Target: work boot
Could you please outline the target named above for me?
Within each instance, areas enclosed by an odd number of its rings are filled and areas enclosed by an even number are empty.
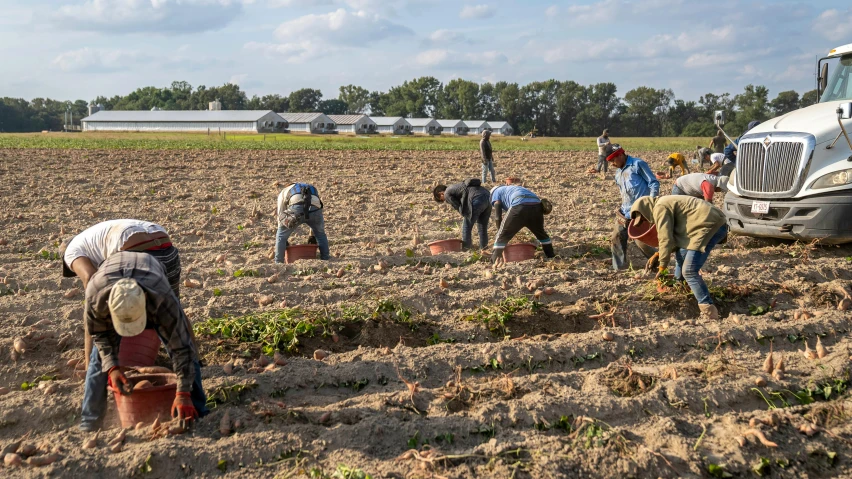
[[[700,314],[700,319],[713,320],[719,320],[719,314],[718,310],[715,305],[711,304],[699,304]]]

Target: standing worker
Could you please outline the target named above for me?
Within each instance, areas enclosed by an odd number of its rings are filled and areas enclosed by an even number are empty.
[[[721,129],[717,131],[716,136],[712,137],[708,146],[713,152],[718,153],[723,153],[727,144],[727,140],[724,135],[723,131]]]
[[[680,153],[673,153],[667,158],[666,163],[668,164],[669,168],[668,178],[673,178],[674,172],[675,167],[679,167],[681,171],[681,175],[685,175],[690,172],[687,163],[685,156]]]
[[[720,176],[710,175],[703,173],[692,173],[678,178],[672,188],[672,195],[684,195],[702,199],[712,204],[714,193],[727,192],[727,183],[729,178],[726,176]]]
[[[472,247],[472,233],[474,222],[478,228],[480,249],[485,250],[488,245],[488,236],[487,232],[491,211],[490,195],[488,190],[483,187],[478,179],[473,178],[466,181],[448,186],[444,185],[437,185],[433,190],[433,197],[435,201],[440,203],[445,202],[450,205],[463,216],[462,231],[462,243],[463,249],[467,250]]]
[[[639,226],[643,220],[656,225],[659,248],[658,256],[659,264],[656,279],[661,282],[668,274],[671,253],[675,253],[677,266],[673,278],[687,283],[698,303],[702,318],[714,320],[719,319],[718,309],[713,303],[708,287],[699,273],[713,248],[724,239],[728,231],[725,214],[718,208],[703,200],[688,196],[671,195],[658,198],[647,197],[638,199],[631,209],[631,216],[634,226]],[[650,260],[646,268],[652,270],[654,266]]]
[[[496,182],[496,178],[493,160],[493,149],[490,141],[491,131],[489,130],[484,130],[481,135],[482,135],[480,142],[480,148],[482,164],[481,177],[481,184],[485,184],[487,180],[487,173],[490,171],[492,182]]]
[[[308,243],[317,242],[321,260],[330,260],[329,242],[324,227],[323,209],[324,205],[319,196],[318,191],[313,185],[306,183],[294,183],[284,188],[280,193],[277,200],[278,225],[274,258],[275,263],[284,263],[286,249],[290,235],[303,223],[309,227],[312,233]]]
[[[118,354],[122,338],[137,336],[149,328],[155,330],[166,348],[177,376],[177,391],[172,408],[172,415],[183,420],[191,420],[209,413],[202,384],[198,353],[192,341],[190,324],[173,289],[169,285],[163,265],[149,254],[133,252],[120,252],[110,256],[89,279],[85,299],[85,329],[90,332],[94,343],[86,374],[80,429],[87,432],[100,429],[107,402],[106,383],[119,390],[122,395],[131,394],[132,390],[119,363]]]
[[[553,258],[555,254],[551,239],[544,228],[544,216],[552,211],[552,206],[549,201],[541,199],[531,191],[519,185],[512,184],[494,187],[490,193],[490,200],[497,213],[496,218],[499,227],[493,248],[492,261],[496,267],[504,263],[503,252],[507,244],[522,228],[526,228],[538,239],[547,258]],[[503,217],[503,211],[507,212],[505,219]]]
[[[617,271],[626,269],[628,260],[627,256],[628,236],[627,226],[630,216],[630,210],[636,200],[646,196],[655,197],[659,196],[660,186],[659,182],[647,163],[641,159],[626,155],[625,151],[619,144],[610,144],[606,150],[606,161],[611,163],[616,168],[615,179],[622,196],[622,205],[615,210],[617,222],[611,238],[613,269]],[[647,258],[652,258],[656,252],[656,249],[637,240],[633,241]]]
[[[597,143],[599,155],[596,171],[601,174],[601,179],[605,179],[608,168],[608,163],[606,160],[606,156],[605,152],[607,147],[611,144],[609,137],[609,133],[608,129],[605,129],[597,140]]]
[[[143,252],[155,258],[163,265],[168,282],[177,297],[179,297],[181,266],[179,252],[173,245],[166,230],[160,225],[146,221],[131,219],[119,219],[99,223],[81,232],[64,245],[62,271],[63,277],[80,277],[85,292],[91,277],[98,269],[104,261],[120,251]],[[84,330],[84,360],[88,362],[92,351],[92,340],[89,330]]]

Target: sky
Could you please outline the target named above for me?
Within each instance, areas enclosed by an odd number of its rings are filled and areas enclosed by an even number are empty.
[[[320,88],[326,98],[337,98],[339,85],[353,84],[380,91],[426,74],[446,82],[458,77],[482,83],[504,81],[523,83],[553,79],[583,83],[614,82],[621,96],[635,86],[673,89],[677,98],[696,101],[703,93],[738,93],[749,83],[767,85],[771,97],[783,90],[807,91],[814,88],[815,59],[837,46],[852,42],[848,26],[852,13],[849,0],[788,1],[784,0],[581,0],[577,1],[443,0],[0,0],[0,96],[90,100],[99,95],[122,95],[144,86],[164,87],[177,80],[210,87],[234,82],[250,95],[285,94],[302,87]]]

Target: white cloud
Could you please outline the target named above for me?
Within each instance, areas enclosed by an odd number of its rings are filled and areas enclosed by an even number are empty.
[[[248,74],[237,74],[232,76],[228,82],[230,84],[231,84],[239,86],[245,83],[249,76]]]
[[[610,60],[615,52],[623,51],[620,41],[615,39],[608,39],[601,41],[577,41],[544,50],[543,58],[546,63],[573,62],[578,62],[594,60]]]
[[[682,4],[684,0],[646,0],[633,2],[628,0],[602,0],[591,4],[571,5],[566,8],[563,17],[569,20],[572,24],[593,25],[600,25],[611,23],[615,20],[620,19],[625,20],[625,26],[639,16],[650,15],[659,10],[669,11],[673,8]]]
[[[459,69],[473,67],[484,67],[507,64],[509,61],[507,56],[501,52],[495,51],[489,51],[473,53],[464,53],[448,49],[434,49],[421,52],[415,58],[415,63],[417,66],[424,67],[446,69]]]
[[[559,7],[556,5],[550,5],[545,11],[545,15],[548,17],[554,17],[558,15],[559,13]]]
[[[728,65],[738,63],[745,60],[750,57],[750,53],[738,52],[725,52],[713,53],[703,52],[690,55],[684,62],[684,66],[688,68],[705,69],[711,67],[717,67],[723,65]]]
[[[852,15],[852,9],[841,12],[836,9],[829,9],[820,14],[813,23],[813,30],[827,39],[831,41],[840,41],[849,38],[849,33],[848,20]]]
[[[464,42],[468,40],[465,35],[459,32],[451,30],[445,29],[440,29],[433,32],[428,36],[429,40],[435,43],[451,43]]]
[[[458,16],[463,19],[486,19],[494,16],[496,12],[493,6],[485,4],[481,4],[477,5],[470,5],[463,7]]]
[[[62,53],[53,60],[52,64],[62,70],[68,72],[84,71],[91,72],[106,72],[124,70],[142,62],[150,61],[151,57],[134,50],[110,49],[95,49],[87,47]]]
[[[243,4],[252,1],[240,0],[87,0],[81,3],[63,5],[49,17],[52,23],[64,29],[72,30],[106,32],[115,34],[149,32],[168,34],[194,33],[219,29],[227,25],[242,12]]]
[[[274,32],[281,44],[250,42],[244,45],[246,49],[263,52],[269,55],[284,57],[288,63],[300,63],[351,48],[366,47],[368,44],[395,37],[413,35],[412,31],[406,27],[365,11],[349,12],[342,8],[325,14],[309,14],[281,24]]]

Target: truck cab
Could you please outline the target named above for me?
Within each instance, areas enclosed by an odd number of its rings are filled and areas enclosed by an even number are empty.
[[[724,200],[724,208],[731,232],[742,235],[811,241],[818,240],[826,245],[852,242],[852,144],[847,133],[852,124],[852,43],[835,49],[817,63],[819,102],[762,123],[741,137],[737,147],[735,167],[729,178],[729,191]]]

